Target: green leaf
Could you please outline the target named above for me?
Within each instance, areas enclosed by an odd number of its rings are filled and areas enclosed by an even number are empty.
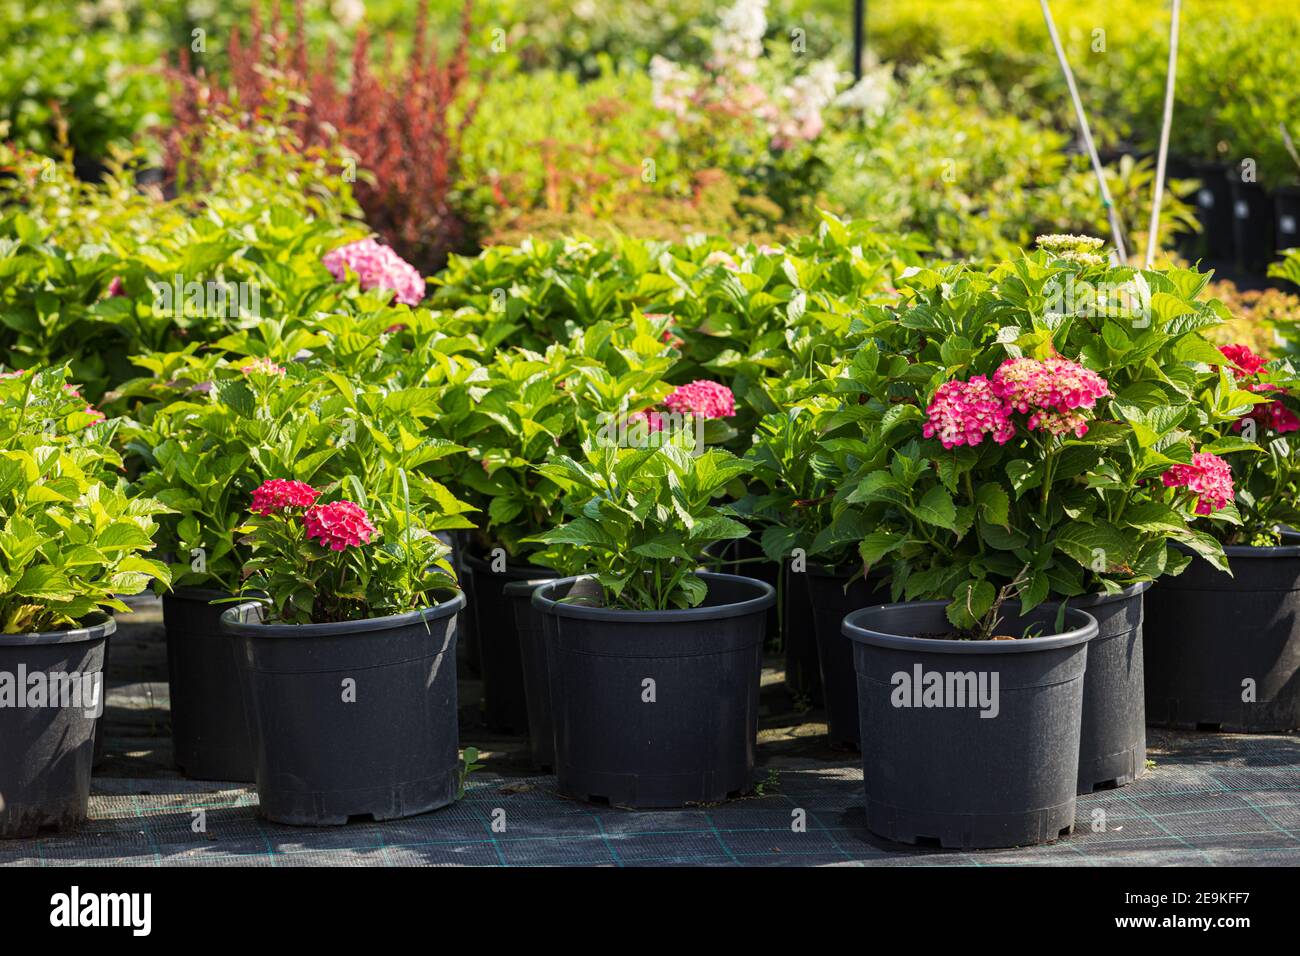
[[[947,619],[956,627],[963,630],[968,630],[976,626],[991,608],[996,596],[996,590],[991,582],[984,580],[967,580],[958,586],[952,601],[946,608]]]
[[[936,485],[929,490],[911,510],[918,519],[954,532],[958,530],[956,506],[949,492],[941,486]]]

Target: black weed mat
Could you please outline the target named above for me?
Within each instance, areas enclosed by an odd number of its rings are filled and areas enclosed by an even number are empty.
[[[470,775],[464,799],[444,809],[404,820],[319,829],[281,826],[259,819],[253,787],[182,779],[171,767],[165,656],[155,604],[126,619],[114,640],[105,724],[107,751],[95,774],[88,823],[73,834],[0,842],[0,865],[179,866],[414,865],[540,866],[807,866],[811,865],[928,866],[1300,865],[1300,737],[1187,734],[1150,730],[1151,770],[1133,785],[1080,798],[1074,836],[1036,848],[972,852],[906,847],[875,838],[863,825],[858,755],[827,750],[818,712],[794,713],[775,669],[764,671],[763,716],[754,794],[728,803],[673,811],[634,811],[578,803],[557,794],[554,777],[528,771],[525,740],[492,736],[482,725],[477,709],[478,684],[462,681],[461,741],[479,747],[485,768]]]

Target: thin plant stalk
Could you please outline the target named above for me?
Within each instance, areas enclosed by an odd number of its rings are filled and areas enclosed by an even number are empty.
[[[1098,181],[1103,204],[1106,209],[1118,258],[1121,264],[1127,264],[1127,253],[1121,224],[1110,193],[1072,71],[1070,67],[1053,18],[1047,0],[1039,0],[1051,39],[1067,83],[1082,136]]]
[[[1162,124],[1158,155],[1154,193],[1144,266],[1149,268],[1156,254],[1159,225],[1165,180],[1168,147],[1171,129],[1176,79],[1181,0],[1172,0],[1170,34],[1169,57]]]

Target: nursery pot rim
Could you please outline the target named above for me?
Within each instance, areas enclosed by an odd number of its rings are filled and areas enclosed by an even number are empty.
[[[537,573],[544,576],[549,572],[551,579],[558,577],[558,573],[542,566],[529,563],[512,561],[507,553],[506,571],[502,573],[509,575]],[[491,562],[466,550],[462,555],[462,560],[475,571],[484,570],[491,572]]]
[[[201,601],[219,598],[239,597],[237,592],[226,591],[216,588],[184,585],[172,588],[162,593],[159,597],[170,597],[184,600]]]
[[[594,575],[579,575],[549,580],[532,592],[531,605],[539,611],[561,617],[593,621],[637,623],[684,623],[726,619],[765,611],[776,602],[775,588],[766,582],[745,576],[698,570],[695,574],[708,582],[729,580],[758,592],[757,596],[726,604],[691,608],[648,611],[566,604],[548,597],[547,592],[564,585],[594,579]]]
[[[241,612],[248,608],[266,607],[257,601],[234,604],[221,614],[220,621],[224,632],[235,636],[280,639],[355,636],[406,627],[420,621],[434,621],[454,616],[465,606],[466,598],[460,589],[442,589],[434,593],[447,597],[434,606],[392,615],[348,621],[310,624],[260,623],[245,622],[239,619]]]
[[[1153,585],[1154,581],[1144,581],[1133,584],[1114,593],[1096,592],[1064,599],[1056,603],[1065,603],[1068,608],[1088,608],[1128,599],[1144,594]]]
[[[508,597],[520,597],[532,594],[539,586],[561,580],[555,577],[541,577],[529,579],[508,581],[503,587],[503,594]]]
[[[1271,546],[1222,545],[1226,557],[1253,559],[1284,558],[1300,557],[1300,533],[1292,531],[1281,531],[1283,541],[1289,541],[1294,543]],[[1175,548],[1196,558],[1200,556],[1190,548],[1177,541],[1171,542]],[[1209,563],[1205,558],[1200,559]],[[1172,580],[1178,580],[1175,576]]]
[[[842,633],[855,643],[897,650],[952,654],[992,655],[1026,653],[1063,648],[1085,643],[1098,635],[1100,626],[1094,617],[1079,608],[1066,606],[1067,627],[1072,616],[1077,626],[1060,633],[1042,637],[1004,641],[965,641],[915,637],[874,630],[862,624],[866,620],[883,613],[905,609],[944,609],[949,602],[937,600],[891,603],[864,608],[848,613],[842,624]],[[1018,608],[1018,602],[1007,602],[1007,606]],[[1055,604],[1046,604],[1039,607],[1056,608]]]
[[[0,647],[20,647],[42,645],[69,644],[86,642],[109,637],[116,631],[116,619],[106,611],[96,611],[88,615],[78,627],[61,630],[12,634],[0,634]]]
[[[809,560],[804,572],[811,576],[826,578],[836,578],[851,577],[855,580],[864,580],[871,579],[874,573],[878,576],[883,576],[885,568],[878,564],[867,569],[864,576],[863,571],[864,566],[862,562],[853,562],[837,564]]]

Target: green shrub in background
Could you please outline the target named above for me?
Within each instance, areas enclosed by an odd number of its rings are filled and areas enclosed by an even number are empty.
[[[1300,61],[1294,56],[1297,12],[1291,0],[1259,0],[1250,3],[1215,0],[1186,0],[1183,7],[1176,109],[1171,142],[1172,154],[1194,160],[1236,163],[1248,157],[1257,160],[1260,181],[1276,184],[1295,180],[1297,170],[1286,151],[1278,124],[1300,124]],[[906,64],[960,51],[969,67],[953,78],[988,102],[1000,102],[1017,114],[1071,130],[1075,129],[1068,96],[1037,0],[1009,0],[997,4],[995,15],[986,0],[945,0],[938,2],[879,0],[870,4],[869,33],[872,51],[884,60]],[[1168,49],[1169,5],[1141,0],[1058,0],[1052,8],[1091,119],[1105,149],[1129,139],[1138,149],[1154,150],[1159,135]]]
[[[243,132],[217,121],[213,126],[201,164],[212,169],[204,192],[167,201],[137,187],[132,176],[116,164],[103,184],[78,181],[70,168],[0,146],[0,162],[15,170],[14,178],[0,181],[0,276],[0,343],[13,366],[29,367],[67,361],[93,401],[132,376],[131,355],[181,347],[188,341],[209,342],[236,328],[281,316],[336,308],[346,298],[367,298],[335,282],[319,260],[324,252],[367,231],[354,219],[348,184],[323,176],[324,159],[283,149],[282,133],[273,124]],[[191,305],[192,293],[201,287],[203,304]]]
[[[162,36],[139,19],[122,15],[100,18],[95,5],[43,0],[3,0],[0,4],[0,140],[8,139],[23,147],[54,157],[70,149],[86,171],[108,157],[111,147],[127,147],[140,132],[159,123],[166,113],[165,87],[156,67],[164,51]]]

